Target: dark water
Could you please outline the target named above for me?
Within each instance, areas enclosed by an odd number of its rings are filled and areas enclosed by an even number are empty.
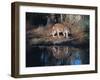
[[[43,66],[55,66],[60,65],[58,66],[63,65],[76,65],[89,64],[89,48],[77,48],[70,46],[34,46],[26,50],[26,67],[30,67]]]

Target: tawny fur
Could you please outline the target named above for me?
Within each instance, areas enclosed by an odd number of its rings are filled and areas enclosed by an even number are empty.
[[[55,24],[52,28],[52,30],[51,34],[54,38],[56,33],[57,35],[57,37],[60,38],[60,33],[62,33],[65,38],[68,38],[69,31],[67,27],[67,26],[62,25],[64,24],[59,23]]]

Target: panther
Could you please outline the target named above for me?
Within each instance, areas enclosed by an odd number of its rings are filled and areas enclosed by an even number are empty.
[[[53,25],[51,33],[52,37],[56,37],[60,38],[63,37],[68,38],[68,35],[70,32],[67,26],[64,26],[64,25],[60,23],[57,23]]]

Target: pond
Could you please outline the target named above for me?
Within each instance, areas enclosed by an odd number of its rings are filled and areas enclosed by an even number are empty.
[[[89,48],[82,48],[70,46],[32,46],[31,48],[27,49],[26,50],[26,67],[35,67],[39,66],[37,67],[44,66],[54,66],[69,65],[78,65],[89,64]]]

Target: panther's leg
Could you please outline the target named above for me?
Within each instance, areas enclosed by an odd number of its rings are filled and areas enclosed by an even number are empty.
[[[53,31],[52,34],[53,37],[55,37],[56,31]]]
[[[60,37],[59,34],[59,30],[57,28],[57,37],[59,38]]]
[[[66,35],[64,31],[63,34],[64,38]]]
[[[66,30],[65,33],[65,37],[68,38],[68,30]]]
[[[68,38],[68,30],[66,33],[66,38]]]

